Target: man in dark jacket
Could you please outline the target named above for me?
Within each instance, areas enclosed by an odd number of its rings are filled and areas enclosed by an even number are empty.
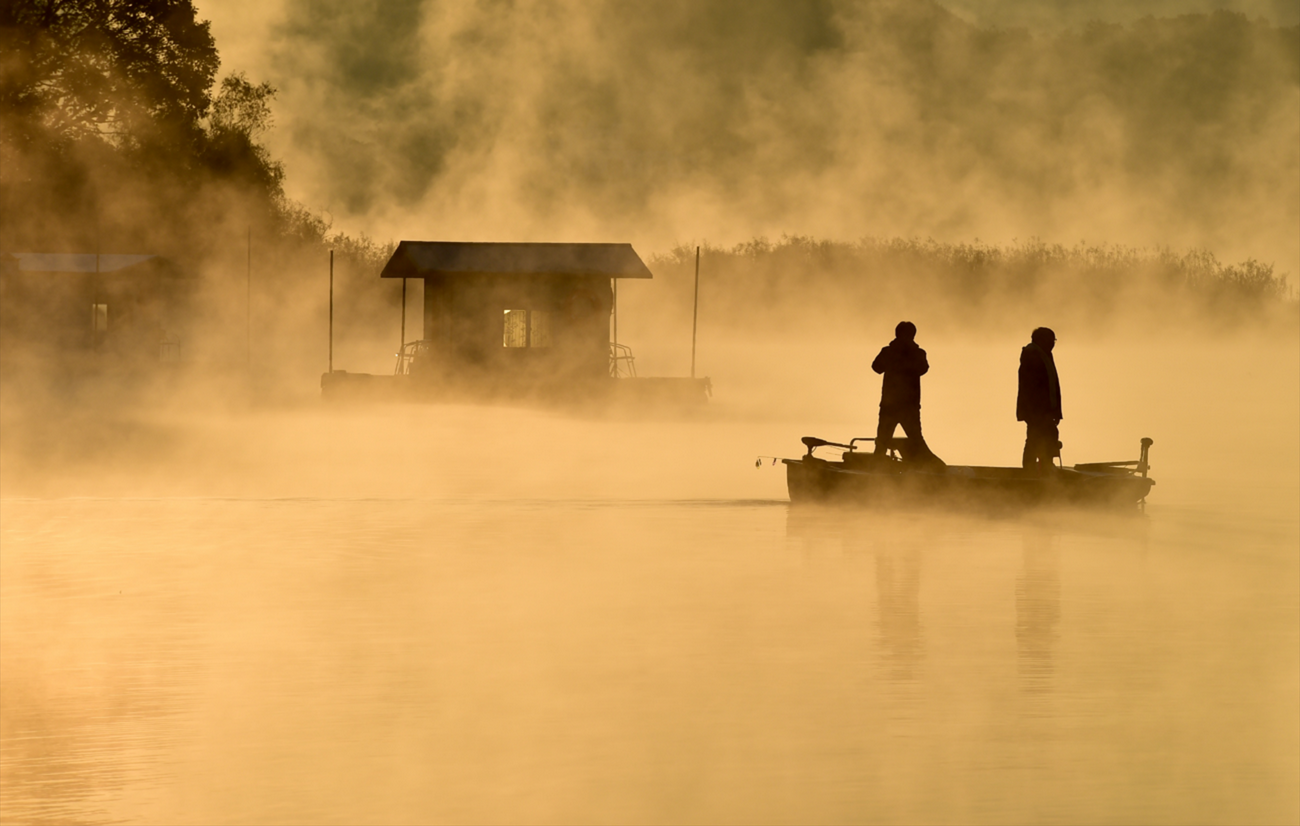
[[[1022,461],[1024,470],[1039,474],[1048,472],[1053,464],[1053,459],[1060,455],[1059,423],[1063,417],[1060,384],[1052,353],[1056,337],[1050,328],[1036,328],[1031,335],[1031,343],[1022,348],[1019,370],[1019,387],[1017,399],[1016,420],[1026,422],[1027,432]]]
[[[909,441],[909,454],[917,460],[939,462],[926,444],[922,434],[920,419],[920,377],[928,371],[929,367],[925,351],[915,343],[916,327],[911,322],[903,321],[896,326],[896,338],[883,348],[872,364],[872,369],[883,376],[879,420],[875,448],[876,454],[883,454],[888,448],[897,426],[901,425]]]

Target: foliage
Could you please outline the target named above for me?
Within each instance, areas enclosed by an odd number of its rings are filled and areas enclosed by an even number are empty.
[[[270,129],[272,125],[271,101],[277,92],[269,83],[251,84],[241,72],[223,79],[221,92],[213,103],[210,119],[211,128],[214,133],[232,132],[254,137]]]
[[[214,99],[208,123],[207,138],[201,155],[204,165],[211,171],[223,177],[245,181],[254,188],[278,199],[281,195],[284,176],[283,165],[272,158],[264,146],[254,139],[272,126],[271,102],[277,92],[269,83],[251,84],[241,72],[223,79],[220,94]]]
[[[0,83],[0,203],[4,224],[4,245],[10,249],[148,251],[197,262],[209,254],[223,224],[274,226],[282,205],[283,169],[256,140],[270,125],[274,89],[237,75],[225,78],[215,99],[212,92],[220,60],[207,22],[199,22],[192,0],[15,0],[0,7],[3,79]]]
[[[393,242],[381,243],[363,234],[355,236],[340,232],[331,232],[332,224],[328,219],[297,204],[286,202],[281,210],[280,237],[286,242],[302,247],[334,250],[337,261],[344,262],[355,271],[358,280],[375,279],[397,247]]]
[[[996,326],[1031,313],[1094,327],[1133,321],[1156,327],[1188,320],[1214,319],[1225,325],[1247,324],[1293,314],[1296,308],[1286,274],[1275,274],[1273,266],[1253,259],[1225,265],[1207,250],[1145,249],[1112,244],[1049,244],[1037,239],[1001,246],[981,242],[949,243],[932,239],[864,237],[856,242],[838,242],[802,236],[783,236],[777,243],[760,237],[726,248],[702,244],[701,265],[721,323],[742,326],[756,323],[793,326],[850,321],[865,314],[916,313],[941,316],[959,326]],[[695,247],[680,245],[649,260],[656,275],[680,283],[693,276]]]
[[[102,136],[118,143],[142,139],[154,130],[168,132],[167,139],[196,132],[210,102],[209,92],[220,61],[207,22],[198,22],[192,0],[14,0],[0,7],[0,54],[4,54],[0,101],[9,124],[30,140],[37,133],[61,143]]]

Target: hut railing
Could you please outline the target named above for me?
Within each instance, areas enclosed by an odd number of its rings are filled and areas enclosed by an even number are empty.
[[[409,375],[412,363],[420,357],[428,354],[431,343],[427,340],[418,340],[404,344],[398,354],[394,372],[394,375]]]
[[[631,378],[636,377],[635,360],[630,347],[613,342],[611,342],[609,352],[609,375],[614,378]]]

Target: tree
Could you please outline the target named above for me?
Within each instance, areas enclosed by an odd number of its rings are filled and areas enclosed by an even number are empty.
[[[242,182],[258,190],[274,201],[282,196],[283,168],[256,139],[272,126],[271,101],[277,92],[269,83],[253,84],[241,72],[223,79],[220,93],[214,100],[208,122],[207,141],[202,158],[207,169],[216,176]]]
[[[220,60],[207,21],[198,21],[192,0],[14,0],[0,6],[0,106],[6,121],[5,142],[40,136],[62,144],[94,136],[118,143],[140,139],[155,129],[194,138],[211,101],[210,92]]]
[[[212,210],[229,211],[231,203],[245,204],[245,221],[276,214],[282,199],[283,169],[256,140],[271,124],[270,103],[276,92],[268,83],[254,84],[240,74],[225,78],[215,99],[212,93],[220,59],[207,22],[198,20],[193,0],[13,0],[0,5],[0,215],[4,233],[0,244],[48,248],[94,245],[192,246],[212,224]]]

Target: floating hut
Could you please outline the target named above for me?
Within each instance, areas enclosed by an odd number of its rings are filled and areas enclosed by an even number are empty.
[[[420,339],[402,342],[392,379],[333,370],[321,377],[324,397],[396,395],[435,399],[530,396],[558,400],[641,398],[703,403],[710,389],[709,379],[637,377],[631,351],[614,341],[610,331],[618,279],[649,279],[653,276],[629,243],[503,243],[402,241],[379,275],[384,279],[403,279],[403,326],[406,318],[406,281],[423,281],[422,333]]]
[[[191,281],[173,262],[159,256],[142,254],[98,254],[0,253],[0,350],[7,365],[19,360],[51,360],[84,364],[147,364],[179,360]]]

